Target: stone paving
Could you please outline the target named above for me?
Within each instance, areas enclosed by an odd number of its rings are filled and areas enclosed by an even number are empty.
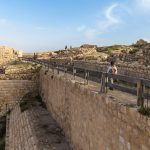
[[[51,116],[48,111],[37,103],[37,104],[27,110],[23,112],[20,111],[20,107],[18,104],[15,108],[10,114],[7,118],[7,131],[6,136],[7,134],[6,141],[6,150],[70,150],[71,148],[65,137],[65,136],[62,130]]]

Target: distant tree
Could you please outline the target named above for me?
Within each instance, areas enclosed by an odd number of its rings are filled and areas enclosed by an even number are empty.
[[[37,54],[35,52],[33,58],[35,61],[37,58]]]
[[[67,48],[67,44],[65,47],[65,51]]]

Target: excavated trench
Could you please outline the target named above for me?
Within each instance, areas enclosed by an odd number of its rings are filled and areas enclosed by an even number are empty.
[[[8,139],[6,142],[8,148],[6,149],[11,150],[20,150],[19,148],[21,148],[21,150],[50,150],[71,150],[71,146],[68,141],[63,131],[56,121],[53,118],[49,112],[47,111],[46,106],[37,92],[33,92],[35,93],[29,93],[24,96],[19,105],[18,105],[10,112],[8,125],[9,123],[9,130]],[[27,143],[24,141],[28,141]],[[15,134],[15,139],[14,137]]]

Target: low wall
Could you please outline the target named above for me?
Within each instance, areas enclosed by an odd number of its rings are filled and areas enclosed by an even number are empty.
[[[84,87],[78,84],[59,76],[52,76],[51,72],[48,72],[45,76],[45,71],[43,68],[40,73],[40,89],[41,95],[46,103],[48,109],[53,115],[53,116],[62,127],[72,143],[75,150],[150,150],[150,139],[149,141],[150,133],[150,119],[146,117],[139,114],[135,108],[131,108],[119,103],[110,97],[109,97],[91,92]]]
[[[11,103],[13,103],[20,100],[25,94],[29,92],[37,89],[37,85],[36,82],[27,80],[0,80],[0,108],[6,104]]]
[[[117,66],[118,70],[118,74],[120,74],[140,78],[150,79],[150,68],[146,67],[139,66],[135,65],[123,64],[118,64]],[[88,62],[80,61],[76,61],[74,62],[75,66],[76,66],[84,68],[92,69],[100,71],[105,71],[106,73],[109,64],[107,63],[96,63]]]

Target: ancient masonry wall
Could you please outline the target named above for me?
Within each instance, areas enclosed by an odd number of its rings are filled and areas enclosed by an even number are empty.
[[[142,67],[135,65],[136,66],[126,64],[122,65],[124,64],[118,64],[117,66],[118,70],[118,74],[120,74],[134,77],[141,78],[150,79],[150,68],[144,67],[140,66]],[[107,63],[93,63],[81,61],[75,61],[75,65],[79,67],[92,69],[100,71],[105,71],[105,73],[109,64]]]
[[[42,69],[40,75],[40,89],[41,95],[46,103],[48,110],[52,113],[54,118],[55,118],[65,131],[66,134],[69,138],[73,145],[75,150],[137,150],[150,150],[150,119],[146,117],[139,114],[136,108],[132,108],[124,105],[105,95],[95,93],[91,92],[85,87],[71,81],[64,77],[54,76],[49,71],[46,75],[44,69]]]
[[[0,46],[0,65],[3,65],[9,62],[11,62],[11,61],[16,59],[17,58],[22,56],[21,51],[17,51],[12,48],[9,48],[4,46]]]
[[[22,112],[21,113],[20,106],[16,105],[12,111],[7,115],[6,138],[6,146],[5,150],[71,150],[71,148],[67,140],[64,135],[63,131],[57,123],[52,117],[50,113],[40,104],[36,101],[31,101],[33,105],[26,110]]]
[[[33,124],[34,120],[31,119],[31,115],[29,111],[26,111],[21,113],[19,105],[16,105],[12,112],[11,112],[9,117],[7,114],[7,119],[6,136],[6,143],[5,150],[39,150],[38,146],[38,142],[34,131]]]
[[[5,104],[9,104],[14,103],[20,100],[21,100],[22,97],[27,93],[31,91],[33,91],[37,89],[37,83],[33,81],[25,80],[0,80],[0,107],[2,110],[2,106],[5,107]]]

